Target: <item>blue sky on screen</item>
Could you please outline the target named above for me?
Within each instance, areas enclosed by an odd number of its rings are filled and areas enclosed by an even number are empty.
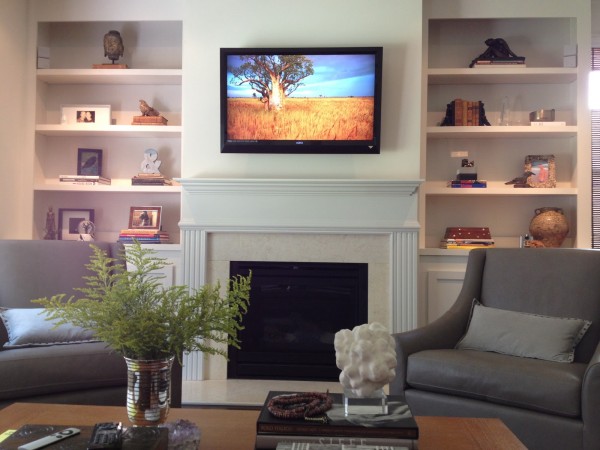
[[[352,96],[361,97],[374,95],[375,64],[375,55],[354,54],[352,55],[307,55],[313,62],[314,74],[303,80],[304,85],[296,90],[290,97],[345,97]],[[236,87],[232,74],[228,72],[227,77],[228,82],[227,91],[227,97],[253,97],[254,91],[245,84]],[[239,66],[241,62],[238,56],[228,56],[228,65]]]

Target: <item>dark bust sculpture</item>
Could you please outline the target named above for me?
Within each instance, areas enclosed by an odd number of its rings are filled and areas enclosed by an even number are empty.
[[[524,62],[525,57],[520,57],[513,52],[506,41],[502,38],[489,38],[484,42],[488,47],[485,52],[480,55],[472,61],[469,67],[473,67],[478,61],[496,61],[500,60],[506,62]]]

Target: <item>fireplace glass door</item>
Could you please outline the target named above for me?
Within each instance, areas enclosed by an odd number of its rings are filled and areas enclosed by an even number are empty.
[[[358,263],[257,262],[247,261],[232,261],[230,265],[230,276],[252,274],[252,278],[249,310],[242,323],[245,328],[241,333],[241,350],[229,346],[228,378],[319,380],[337,380],[340,372],[335,365],[334,335],[339,330],[366,323],[368,319],[368,264]]]

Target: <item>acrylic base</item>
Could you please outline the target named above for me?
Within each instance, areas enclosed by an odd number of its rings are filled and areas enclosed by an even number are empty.
[[[381,388],[368,397],[358,397],[348,389],[344,389],[344,410],[345,416],[354,415],[373,415],[388,414],[388,406],[387,397],[385,393]]]

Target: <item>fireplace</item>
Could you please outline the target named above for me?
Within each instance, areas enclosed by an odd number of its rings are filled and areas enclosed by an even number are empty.
[[[230,275],[247,275],[252,271],[252,279],[249,310],[243,321],[244,329],[240,334],[241,349],[230,346],[228,350],[229,360],[227,370],[227,378],[322,380],[338,380],[339,372],[335,364],[334,336],[337,331],[368,322],[368,265],[361,263],[332,263],[231,261],[230,266]]]
[[[210,179],[188,178],[179,180],[182,185],[181,233],[182,247],[182,282],[193,288],[229,278],[230,261],[278,261],[364,263],[368,264],[368,321],[378,321],[394,332],[412,329],[417,325],[417,303],[416,299],[418,230],[416,192],[420,181],[385,180],[305,179]],[[223,380],[227,378],[227,364],[225,359],[195,353],[184,356],[184,380]]]

